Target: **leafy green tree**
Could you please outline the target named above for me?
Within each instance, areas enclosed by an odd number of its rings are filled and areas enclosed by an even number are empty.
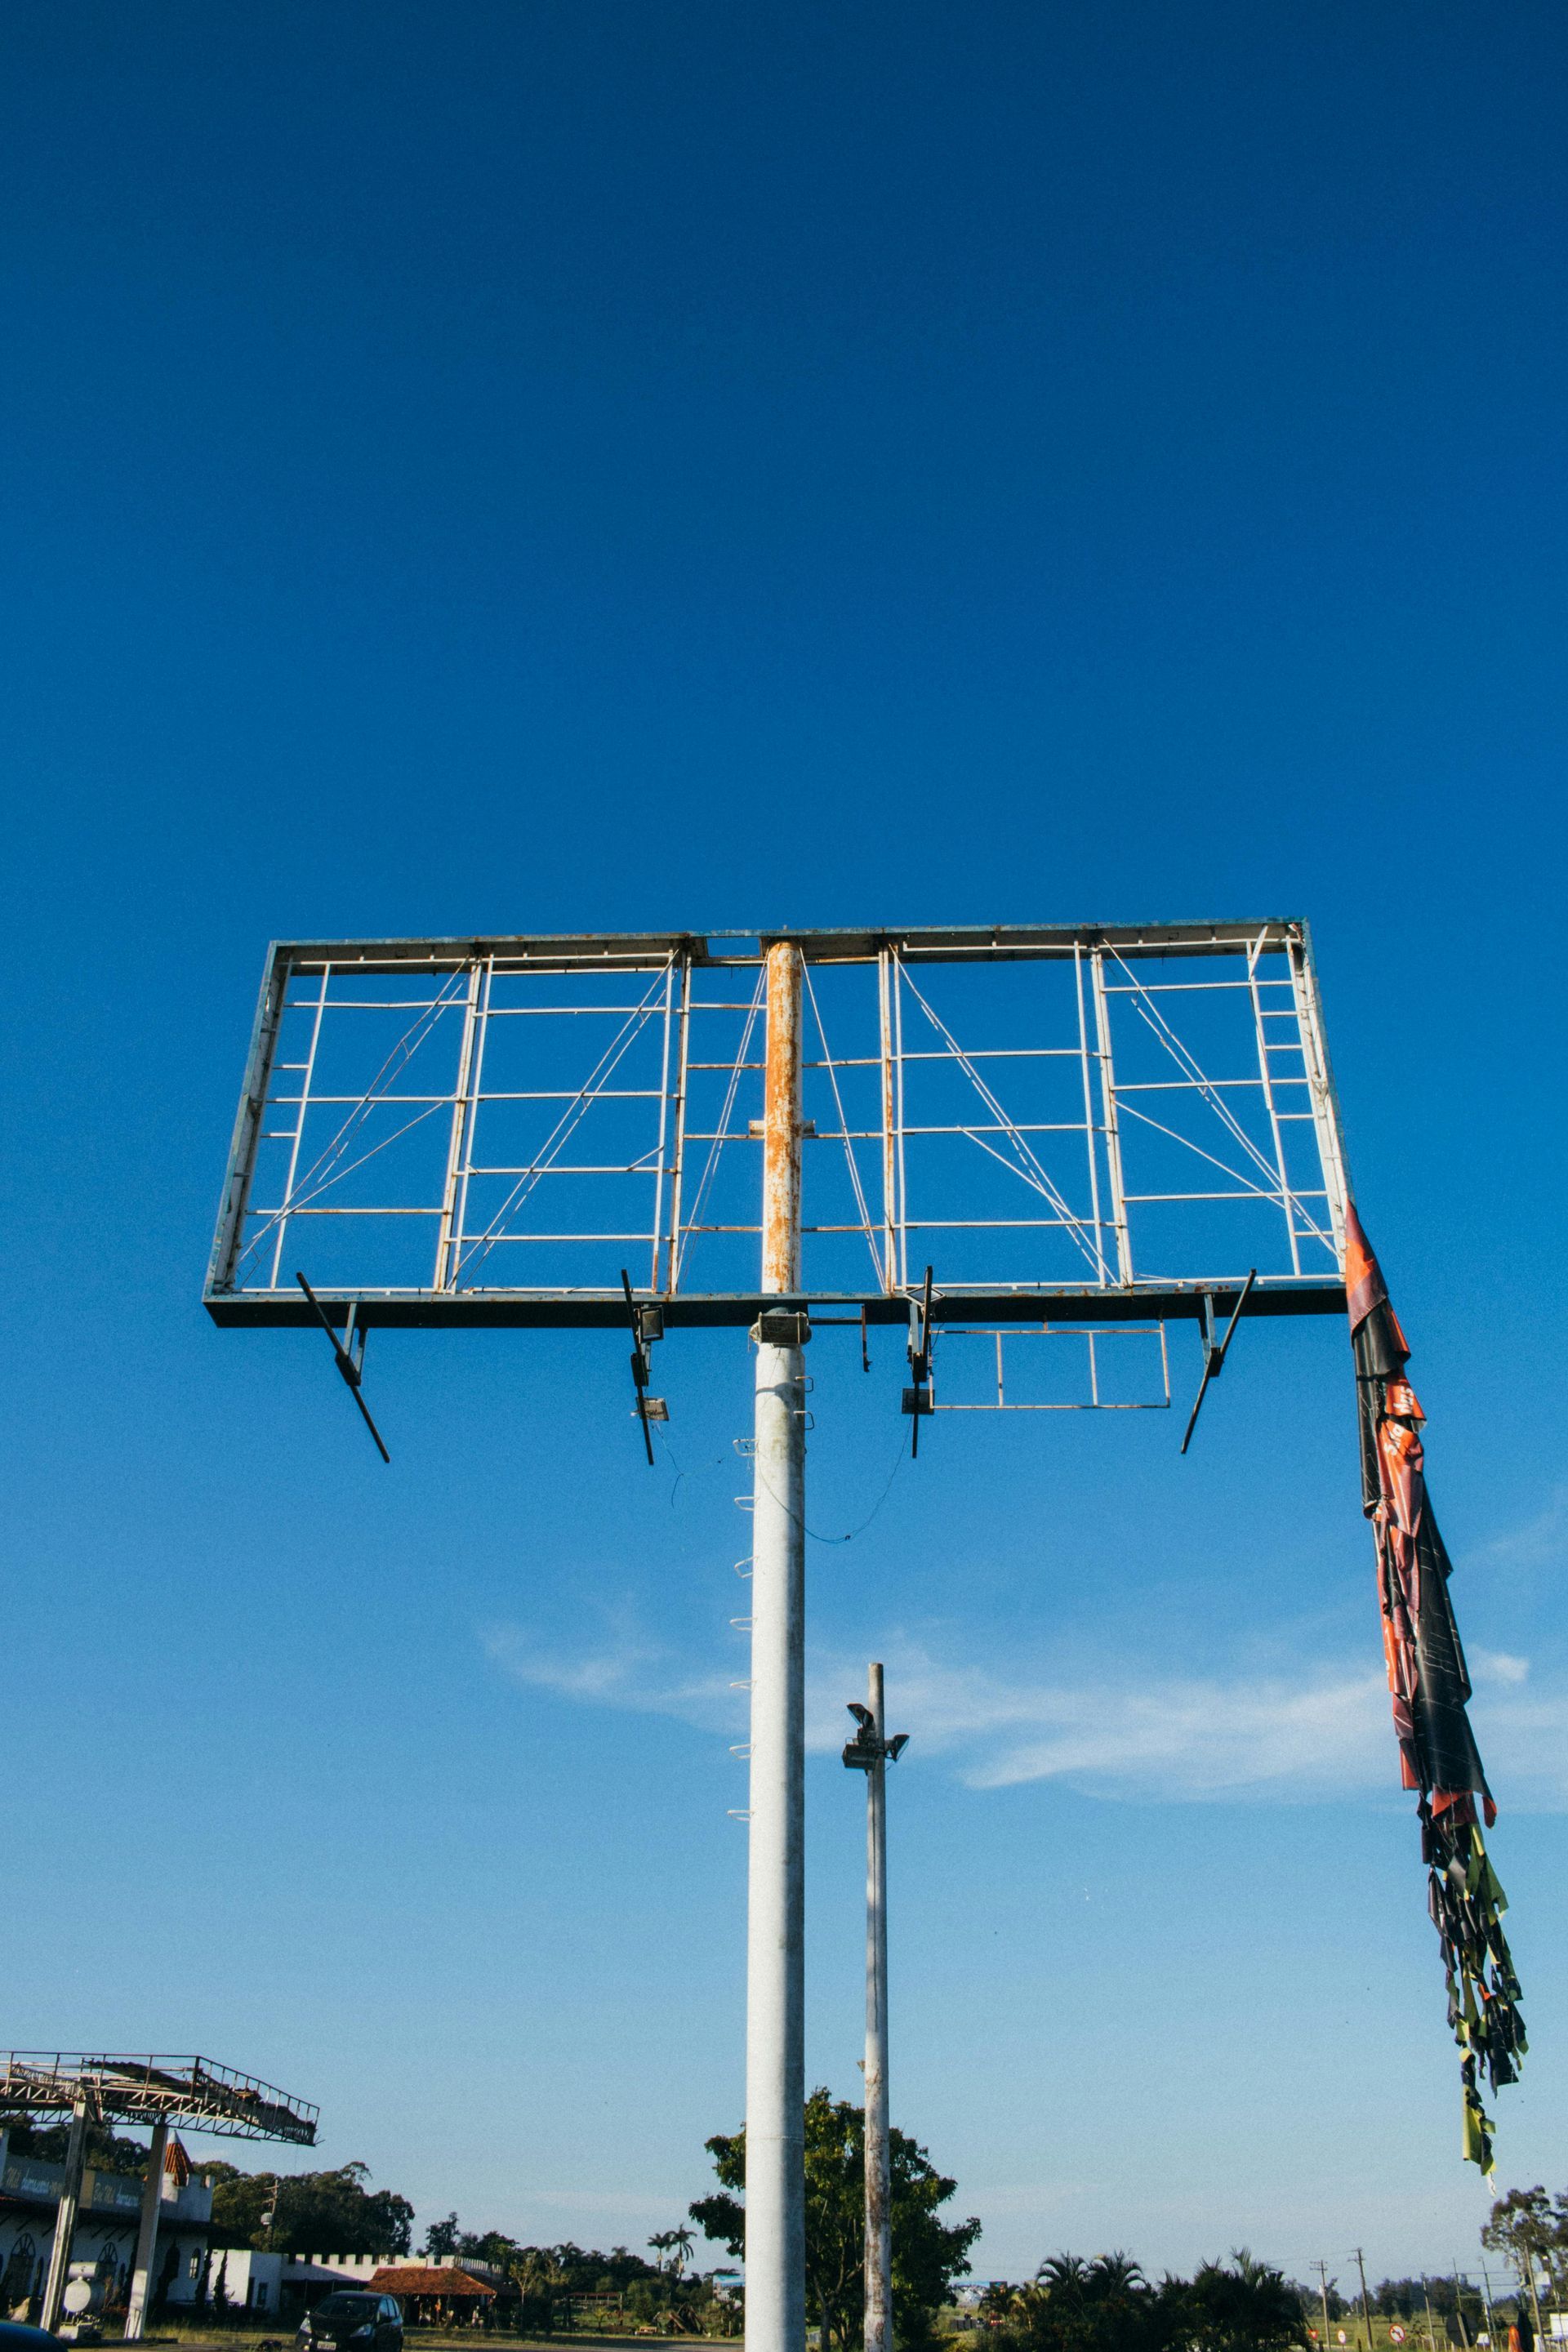
[[[1299,2297],[1277,2268],[1256,2259],[1245,2248],[1235,2250],[1228,2265],[1211,2261],[1201,2265],[1189,2284],[1167,2281],[1160,2294],[1172,2305],[1173,2339],[1186,2342],[1194,2352],[1287,2352],[1287,2347],[1308,2346],[1307,2323]]]
[[[863,2339],[864,2263],[864,2109],[832,2098],[826,2088],[817,2088],[805,2105],[806,2294],[821,2326],[823,2352],[856,2352]],[[954,2195],[957,2183],[936,2173],[923,2147],[895,2127],[890,2134],[893,2325],[901,2352],[916,2352],[933,2338],[935,2315],[948,2298],[952,2281],[970,2269],[968,2255],[981,2227],[978,2219],[944,2224],[937,2210]],[[735,2193],[722,2193],[694,2201],[689,2211],[705,2235],[738,2255],[744,2250],[744,2209]],[[744,2130],[707,2141],[722,2191],[734,2192],[745,2187]]]
[[[1445,2320],[1462,2318],[1465,2339],[1470,2343],[1486,2326],[1484,2304],[1479,2293],[1467,2286],[1461,2295],[1452,2275],[1384,2280],[1371,2292],[1373,2308],[1386,2318],[1406,2320],[1424,2315],[1427,2298],[1436,2315]]]
[[[446,2219],[428,2225],[421,2250],[426,2255],[438,2259],[457,2253],[463,2234],[457,2212],[453,2210]]]
[[[403,2254],[409,2251],[414,2213],[412,2203],[394,2191],[368,2191],[369,2168],[358,2161],[328,2171],[289,2175],[242,2172],[231,2164],[215,2160],[201,2168],[214,2182],[213,2239],[217,2246],[268,2248],[292,2252],[331,2252],[369,2254]],[[270,2225],[261,2219],[270,2210]]]
[[[124,2176],[138,2176],[145,2173],[149,2149],[141,2142],[115,2133],[103,2125],[89,2123],[87,2129],[84,2162],[89,2167]],[[45,2125],[20,2120],[9,2122],[9,2147],[13,2154],[29,2154],[46,2162],[61,2163],[65,2158],[69,2126],[66,2123]],[[0,2113],[0,2129],[7,2126],[8,2118]]]
[[[524,2249],[504,2233],[495,2231],[481,2233],[463,2232],[454,2251],[461,2258],[471,2258],[484,2262],[510,2279],[513,2276],[523,2254]]]
[[[167,2306],[170,2291],[178,2274],[179,2251],[177,2244],[171,2244],[167,2249],[154,2286],[152,2300],[152,2312],[154,2316],[162,2316]]]
[[[1481,2235],[1481,2244],[1502,2254],[1514,2271],[1528,2302],[1533,2277],[1547,2273],[1552,2299],[1560,2303],[1568,2292],[1568,2192],[1560,2191],[1552,2199],[1539,2184],[1528,2189],[1514,2189],[1494,2203]]]
[[[1032,2284],[1014,2292],[1012,2332],[1033,2352],[1159,2352],[1173,2340],[1168,2323],[1172,2315],[1162,2290],[1153,2289],[1132,2257],[1120,2251],[1089,2260],[1064,2252],[1043,2261]]]
[[[1027,2352],[1281,2352],[1308,2343],[1300,2293],[1275,2269],[1240,2248],[1227,2264],[1205,2263],[1190,2282],[1169,2276],[1154,2286],[1127,2252],[1116,2252],[1089,2259],[1064,2252],[1042,2263],[1032,2284],[983,2299],[983,2310],[994,2326]]]

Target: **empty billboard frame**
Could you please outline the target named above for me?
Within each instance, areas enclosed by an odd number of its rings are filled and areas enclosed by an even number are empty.
[[[801,1305],[900,1323],[932,1266],[932,1323],[1144,1322],[1225,1307],[1254,1269],[1247,1316],[1342,1311],[1346,1175],[1310,937],[1304,921],[275,942],[268,954],[204,1303],[218,1324],[304,1326],[316,1319],[295,1278],[304,1272],[331,1320],[384,1327],[624,1326],[623,1266],[638,1299],[660,1302],[667,1325],[750,1326],[757,1315],[766,950],[785,940],[804,964]]]

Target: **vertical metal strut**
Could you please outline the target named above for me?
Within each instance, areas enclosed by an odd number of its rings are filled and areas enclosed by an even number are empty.
[[[864,2101],[866,2230],[864,2334],[865,2352],[892,2352],[890,2284],[891,2262],[890,2168],[888,2080],[888,1959],[886,1835],[886,1752],[882,1664],[874,1662],[868,1668],[868,1705],[873,1721],[868,1729],[878,1754],[868,1769],[867,1998]]]
[[[162,2189],[170,2128],[166,2119],[153,2126],[142,2199],[132,2274],[123,2333],[126,2342],[140,2340],[144,2335],[149,2302],[152,2295],[162,2198]]]
[[[766,1311],[756,1330],[747,2012],[745,2284],[747,2352],[804,2352],[805,2328],[804,2173],[804,1422],[803,1328],[791,1328],[782,1314],[771,1330]],[[761,1288],[775,1296],[797,1294],[800,1281],[800,1145],[802,963],[798,949],[778,942],[768,949]]]
[[[40,2314],[40,2325],[51,2334],[58,2327],[74,2239],[85,2161],[87,2131],[89,2116],[89,2097],[84,2088],[73,2102],[65,2158],[64,2173]]]

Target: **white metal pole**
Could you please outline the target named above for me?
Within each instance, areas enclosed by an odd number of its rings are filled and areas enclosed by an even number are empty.
[[[801,1348],[759,1335],[755,1372],[748,1955],[745,2279],[747,2352],[804,2352],[805,2328],[804,2129],[804,1371]],[[767,951],[767,1026],[763,1153],[762,1290],[776,1296],[796,1294],[800,1280],[800,1184],[801,958],[792,946],[776,942]]]
[[[40,2326],[51,2334],[58,2325],[67,2280],[85,2162],[85,2147],[89,2109],[85,2092],[73,2102],[64,2167],[64,2174],[40,2316]]]
[[[892,2352],[890,2170],[888,2095],[888,1958],[886,1848],[886,1777],[883,1667],[875,1662],[868,1668],[868,1706],[873,1718],[872,1735],[877,1753],[868,1771],[867,1986],[864,2111],[866,2226],[864,2352]]]
[[[165,2121],[153,2126],[124,2331],[125,2341],[139,2340],[143,2335],[155,2256],[165,2158],[170,2127]]]

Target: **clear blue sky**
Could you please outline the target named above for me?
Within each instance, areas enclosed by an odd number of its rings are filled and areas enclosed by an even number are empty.
[[[1535,2051],[1500,2109],[1500,2183],[1568,2180],[1562,1833],[1568,1782],[1560,1309],[1567,24],[1557,6],[927,5],[16,5],[0,30],[7,1013],[5,2041],[21,2045],[199,2048],[321,2101],[326,2158],[522,2238],[641,2241],[707,2185],[702,2138],[740,2121],[743,1835],[729,1717],[744,1349],[713,1338],[666,1349],[684,1481],[639,1465],[617,1343],[515,1336],[383,1341],[374,1372],[396,1463],[376,1463],[315,1341],[213,1331],[196,1304],[257,980],[269,935],[1306,913],[1315,926],[1358,1195],[1408,1328],[1501,1819],[1496,1836]],[[960,2179],[984,2276],[1114,2243],[1177,2265],[1245,2240],[1295,2271],[1362,2242],[1373,2273],[1473,2259],[1483,2191],[1459,2160],[1456,2074],[1408,1803],[1396,1790],[1342,1331],[1249,1331],[1184,1463],[1168,1418],[948,1423],[854,1545],[812,1553],[815,1709],[825,1725],[878,1651],[912,1746],[895,1783],[895,2113]],[[825,1747],[811,1764],[810,2073],[847,2095],[859,2079],[859,1793]],[[891,1347],[869,1382],[825,1334],[816,1371],[814,1525],[862,1519],[898,1446]]]

